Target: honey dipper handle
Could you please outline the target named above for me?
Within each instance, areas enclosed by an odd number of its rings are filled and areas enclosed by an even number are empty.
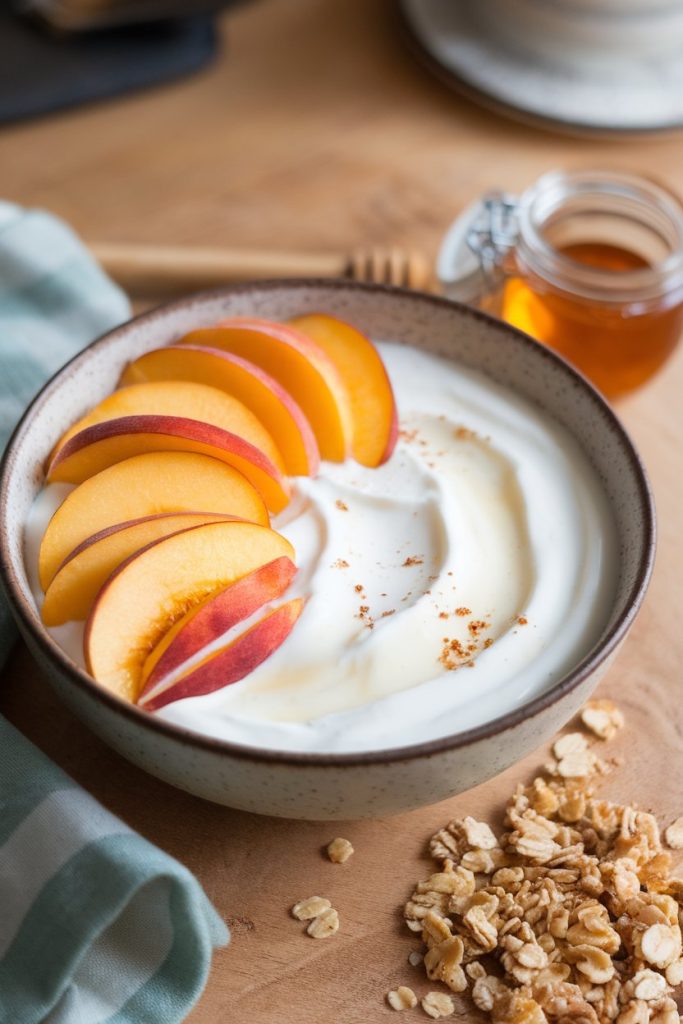
[[[125,290],[138,295],[152,295],[161,293],[191,291],[257,278],[309,276],[318,277],[342,276],[349,269],[346,256],[334,254],[278,252],[221,248],[206,248],[118,243],[97,243],[91,245],[91,250],[103,267]]]

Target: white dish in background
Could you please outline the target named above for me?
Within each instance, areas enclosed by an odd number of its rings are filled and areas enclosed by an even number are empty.
[[[653,6],[640,0],[618,4],[610,0],[583,0],[582,4],[547,0],[399,0],[406,28],[424,61],[444,82],[496,109],[526,120],[551,122],[554,127],[575,133],[624,134],[670,130],[683,127],[683,4],[678,0]]]

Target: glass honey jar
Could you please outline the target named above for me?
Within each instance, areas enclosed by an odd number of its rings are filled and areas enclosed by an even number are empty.
[[[553,348],[585,374],[611,399],[638,388],[661,367],[677,345],[683,326],[683,206],[673,194],[655,182],[626,173],[576,171],[547,173],[518,198],[504,193],[491,193],[472,206],[453,224],[442,246],[437,269],[445,293],[452,297],[486,309]]]

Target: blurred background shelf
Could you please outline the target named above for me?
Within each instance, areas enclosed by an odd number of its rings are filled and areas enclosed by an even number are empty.
[[[172,20],[182,20],[204,14],[213,14],[230,4],[223,0],[170,0],[12,0],[12,5],[16,11],[34,18],[57,31],[66,32],[92,31],[113,26],[141,24],[151,24]]]

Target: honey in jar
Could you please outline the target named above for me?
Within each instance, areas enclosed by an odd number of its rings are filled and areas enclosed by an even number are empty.
[[[622,173],[556,172],[543,177],[518,199],[495,193],[485,199],[467,231],[468,248],[477,256],[479,267],[467,278],[475,302],[561,353],[612,399],[633,390],[650,378],[673,352],[683,329],[683,208],[671,193],[649,180]]]

